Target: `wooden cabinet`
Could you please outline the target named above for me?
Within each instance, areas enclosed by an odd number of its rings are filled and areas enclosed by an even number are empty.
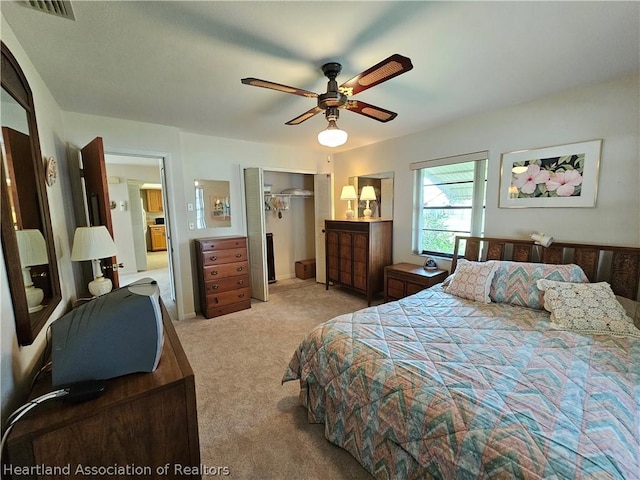
[[[206,319],[245,309],[251,308],[251,294],[246,237],[216,237],[218,238],[195,239],[195,251],[198,268],[198,274],[200,305],[202,314]]]
[[[14,478],[50,479],[75,478],[91,478],[102,475],[74,475],[78,468],[131,466],[146,468],[130,475],[107,474],[107,478],[195,478],[187,475],[174,475],[174,465],[197,468],[200,464],[200,457],[194,375],[165,307],[161,304],[164,329],[164,347],[158,367],[154,372],[132,374],[108,380],[104,394],[97,399],[77,404],[53,402],[42,405],[16,424],[8,438],[7,447],[10,465],[26,469],[31,475],[14,475]],[[36,383],[33,393],[36,397],[52,390],[49,374]],[[171,465],[168,475],[158,475],[159,469]],[[58,472],[45,472],[44,466],[60,468]]]
[[[392,220],[377,219],[359,220],[325,220],[326,261],[326,286],[328,290],[330,282],[343,285],[365,294],[369,305],[373,296],[383,290],[384,276],[384,267],[392,263]]]
[[[151,251],[158,251],[167,250],[165,226],[161,225],[157,226],[149,226],[150,236],[150,243]]]
[[[423,266],[406,263],[400,263],[385,267],[384,288],[384,296],[385,302],[392,300],[397,300],[416,293],[444,281],[448,274],[447,270],[426,270]]]
[[[148,212],[163,212],[163,207],[162,190],[156,189],[146,189],[147,209]]]

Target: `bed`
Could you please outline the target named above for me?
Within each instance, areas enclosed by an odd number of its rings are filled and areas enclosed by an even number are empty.
[[[546,249],[530,241],[458,236],[451,269],[456,273],[445,282],[403,299],[339,316],[316,327],[303,339],[285,371],[282,381],[300,380],[300,403],[306,408],[310,423],[324,423],[326,439],[350,452],[376,479],[474,479],[478,478],[569,479],[640,479],[640,330],[632,323],[640,318],[637,300],[640,280],[640,248],[555,243]]]

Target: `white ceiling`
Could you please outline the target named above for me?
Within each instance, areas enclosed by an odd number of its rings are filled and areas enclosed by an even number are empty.
[[[319,148],[315,135],[327,126],[323,115],[318,115],[295,127],[283,124],[316,105],[315,100],[240,84],[240,78],[253,77],[321,93],[326,92],[326,80],[319,67],[330,60],[344,65],[339,84],[394,53],[410,57],[415,69],[359,94],[357,99],[399,113],[396,119],[386,124],[343,110],[337,124],[349,133],[348,142],[336,152],[408,134],[473,114],[523,102],[574,87],[603,81],[640,71],[640,2],[307,2],[71,1],[76,22],[27,9],[19,2],[1,0],[0,10],[63,110],[176,126],[189,132],[249,141]]]

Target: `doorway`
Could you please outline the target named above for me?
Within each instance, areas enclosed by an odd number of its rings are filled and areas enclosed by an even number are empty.
[[[164,158],[158,157],[105,153],[105,160],[114,238],[118,251],[118,260],[124,265],[119,269],[120,277],[120,285],[124,286],[142,278],[150,277],[158,283],[161,296],[168,309],[175,308],[175,292],[172,268],[168,204],[166,200],[166,188],[164,176]]]
[[[332,217],[333,178],[331,174],[318,174],[314,172],[255,167],[241,168],[244,173],[244,198],[246,210],[247,234],[250,257],[250,265],[252,298],[268,302],[270,285],[274,289],[280,280],[296,279],[295,263],[300,260],[310,260],[314,258],[318,265],[324,265],[324,220]],[[274,282],[269,282],[269,260],[267,249],[267,233],[272,233],[273,248]],[[324,267],[316,269],[315,280],[321,283],[325,282]]]

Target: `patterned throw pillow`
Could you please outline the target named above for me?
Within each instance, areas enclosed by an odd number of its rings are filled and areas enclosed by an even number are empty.
[[[457,262],[455,273],[449,284],[444,290],[448,293],[459,297],[490,304],[489,291],[492,279],[497,265],[495,261],[479,262],[474,262],[462,259]]]
[[[551,321],[563,328],[588,333],[621,335],[640,337],[640,331],[635,326],[632,319],[628,317],[622,305],[617,301],[613,292],[607,282],[591,283],[576,283],[560,282],[542,279],[537,281],[538,288],[544,291],[544,308],[551,312]]]
[[[546,279],[564,282],[578,282],[587,283],[588,279],[584,272],[578,265],[572,264],[561,265],[525,262],[503,261],[497,261],[497,269],[492,281],[489,295],[492,301],[499,303],[505,303],[537,309],[543,309],[543,293],[537,286],[536,282],[540,279]]]

